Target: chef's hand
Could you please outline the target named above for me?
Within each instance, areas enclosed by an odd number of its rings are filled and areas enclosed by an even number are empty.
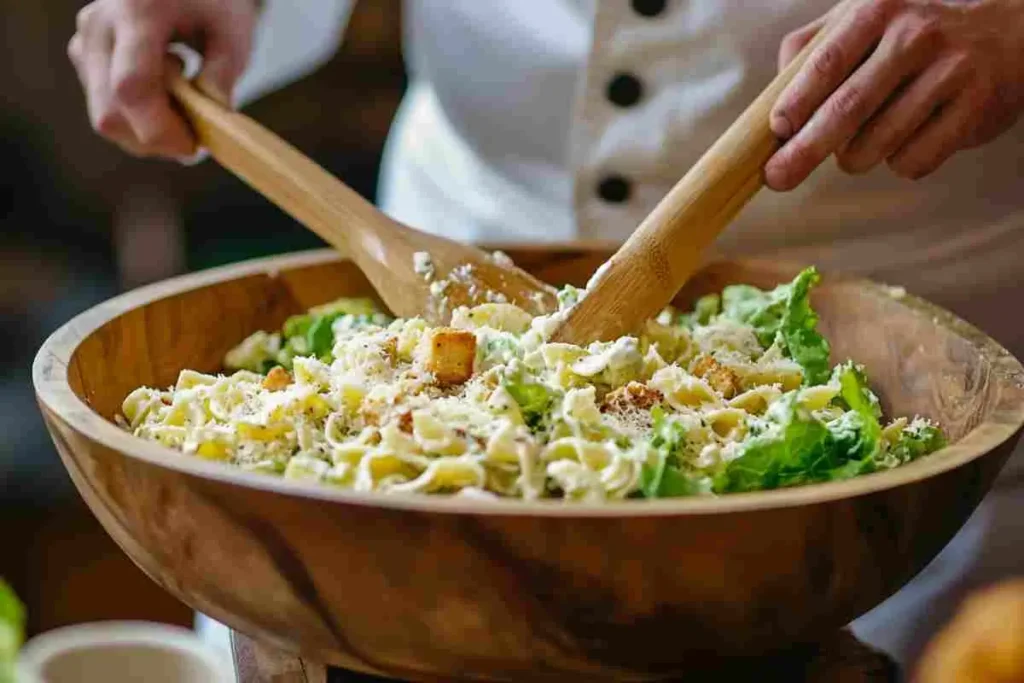
[[[230,104],[233,87],[248,62],[256,19],[257,8],[254,0],[95,0],[78,12],[76,33],[68,44],[68,54],[76,69],[86,95],[90,122],[95,130],[133,155],[140,156],[189,157],[195,150],[195,141],[187,124],[172,106],[165,84],[167,48],[172,41],[181,40],[194,46],[204,55],[203,78],[208,91],[226,104]]]
[[[828,19],[831,35],[817,47],[773,107],[769,122],[774,133],[785,142],[765,167],[767,185],[779,191],[796,187],[830,155],[835,154],[840,167],[848,173],[864,173],[884,161],[897,176],[916,179],[932,173],[955,152],[986,143],[1012,126],[1024,107],[1024,0],[845,0],[824,17],[787,36],[780,49],[780,67],[788,63]]]

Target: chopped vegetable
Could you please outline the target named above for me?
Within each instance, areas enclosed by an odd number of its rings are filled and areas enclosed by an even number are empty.
[[[798,394],[794,392],[784,396],[770,408],[768,416],[770,423],[765,431],[744,443],[740,456],[726,464],[714,478],[714,491],[718,493],[750,491],[845,479],[875,470],[874,456],[879,444],[876,435],[877,421],[873,424],[863,415],[856,411],[845,413],[839,418],[826,424],[798,405]]]
[[[518,404],[524,421],[532,431],[538,431],[544,427],[547,422],[555,401],[555,392],[543,384],[529,381],[520,377],[504,380],[503,386]]]
[[[721,309],[721,297],[717,294],[709,294],[699,298],[696,303],[692,312],[680,315],[678,319],[678,323],[691,328],[696,325],[706,325],[710,323],[712,319],[720,313]]]
[[[686,444],[686,431],[682,424],[667,417],[665,411],[659,406],[655,406],[651,412],[653,419],[652,433],[649,442],[656,459],[654,464],[645,463],[642,469],[640,488],[646,498],[681,497],[710,492],[710,478],[697,476],[683,472],[680,456]]]
[[[734,285],[724,288],[722,296],[722,315],[735,321],[751,325],[754,329],[761,344],[767,348],[780,338],[787,354],[804,369],[804,385],[814,385],[823,383],[828,375],[829,344],[816,330],[818,316],[811,308],[809,300],[810,289],[821,279],[814,267],[803,270],[791,283],[779,286],[767,292],[748,285]]]
[[[946,438],[938,427],[924,420],[915,420],[903,429],[897,442],[889,450],[889,455],[894,461],[893,466],[905,464],[945,447],[946,443]]]

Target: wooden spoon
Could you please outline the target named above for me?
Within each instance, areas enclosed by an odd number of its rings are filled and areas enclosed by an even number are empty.
[[[422,317],[434,324],[444,324],[455,307],[505,299],[537,316],[557,309],[556,291],[498,255],[492,255],[471,246],[412,229],[392,219],[289,144],[248,117],[227,108],[192,85],[177,68],[171,70],[169,88],[190,121],[201,146],[207,149],[213,158],[356,263],[365,274],[392,313],[401,317]],[[429,265],[423,261],[417,269],[418,253],[429,254]]]
[[[702,253],[763,185],[763,167],[780,145],[769,126],[769,113],[781,93],[825,35],[826,30],[820,30],[815,37],[769,85],[678,183],[667,194],[610,260],[595,273],[583,297],[568,313],[553,333],[552,340],[583,345],[594,340],[608,340],[636,332],[646,320],[656,315],[667,305],[700,264]]]

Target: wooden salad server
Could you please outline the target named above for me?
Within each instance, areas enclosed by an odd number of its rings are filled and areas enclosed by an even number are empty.
[[[199,143],[218,162],[353,261],[361,269],[391,312],[399,317],[421,317],[433,324],[446,324],[454,307],[504,299],[538,316],[557,309],[556,291],[501,257],[462,243],[413,229],[395,221],[292,146],[244,114],[229,109],[202,92],[181,74],[180,65],[171,72],[169,88],[193,127]],[[429,254],[429,263],[416,254]]]
[[[656,316],[674,297],[700,265],[703,252],[764,184],[763,167],[780,145],[769,126],[770,109],[827,31],[819,30],[815,37],[771,83],[659,203],[616,253],[596,272],[580,300],[567,314],[553,332],[552,341],[585,344],[592,341],[614,339],[627,334],[635,334],[646,319]]]

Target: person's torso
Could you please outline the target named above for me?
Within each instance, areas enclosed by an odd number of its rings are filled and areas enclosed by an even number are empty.
[[[506,2],[406,0],[406,52],[413,83],[388,149],[383,191],[393,210],[420,227],[466,239],[508,241],[624,239],[685,172],[750,103],[776,73],[778,45],[785,34],[827,11],[832,3],[820,0],[750,3],[737,0],[636,0],[529,0]],[[991,146],[957,155],[933,176],[914,183],[896,178],[883,166],[864,176],[846,176],[829,159],[795,192],[761,191],[717,242],[725,253],[764,253],[782,248],[814,258],[821,266],[887,276],[905,271],[909,265],[958,256],[965,228],[989,226],[1024,207],[1018,164],[1024,127],[1019,126]],[[974,234],[971,244],[987,241],[1024,259],[1019,231],[996,227]]]

